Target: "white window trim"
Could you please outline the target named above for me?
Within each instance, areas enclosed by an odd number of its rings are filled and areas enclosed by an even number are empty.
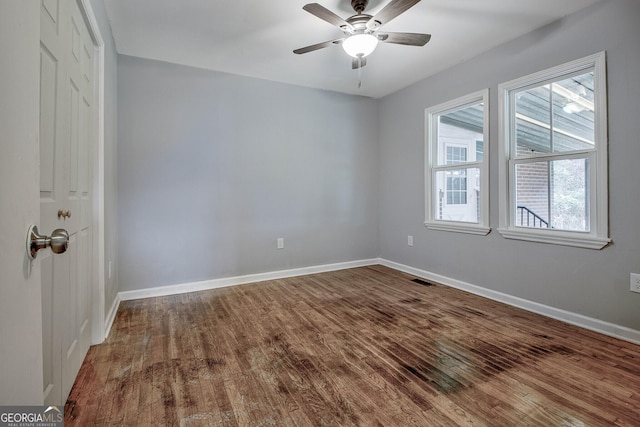
[[[505,238],[593,249],[601,249],[611,242],[608,236],[608,211],[607,132],[606,58],[605,51],[498,85],[499,98],[499,233]],[[511,139],[510,106],[510,92],[571,73],[589,69],[594,68],[595,103],[596,107],[595,122],[595,136],[596,148],[590,161],[593,161],[591,180],[592,184],[590,200],[593,220],[589,232],[581,232],[541,229],[532,229],[515,226],[511,208],[515,203],[515,192],[512,165],[510,161]]]
[[[425,225],[428,229],[482,235],[486,235],[492,230],[489,226],[489,155],[489,89],[485,89],[432,107],[425,109],[425,121],[426,125],[425,142]],[[448,168],[453,169],[462,167],[466,168],[477,167],[480,171],[480,217],[478,223],[461,222],[435,219],[434,211],[435,207],[433,204],[436,184],[434,177],[435,172],[433,167],[437,164],[437,126],[434,126],[434,116],[440,115],[473,105],[483,102],[483,160],[479,161],[447,166]]]

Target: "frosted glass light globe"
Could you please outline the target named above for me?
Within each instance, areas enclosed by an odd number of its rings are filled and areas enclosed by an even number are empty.
[[[341,44],[346,53],[351,56],[356,58],[361,57],[366,57],[374,51],[378,43],[378,38],[371,34],[357,34],[349,37]]]

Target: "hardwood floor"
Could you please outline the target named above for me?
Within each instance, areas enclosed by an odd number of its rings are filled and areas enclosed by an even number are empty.
[[[606,426],[611,425],[640,426],[640,347],[444,286],[414,283],[411,276],[380,265],[180,295],[122,302],[108,340],[90,349],[65,408],[65,426],[150,426],[450,426],[457,425],[492,426]]]

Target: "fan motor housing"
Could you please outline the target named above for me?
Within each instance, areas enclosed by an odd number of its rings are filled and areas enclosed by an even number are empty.
[[[368,3],[368,0],[352,0],[351,3],[352,7],[356,13],[361,14],[365,9]]]
[[[355,28],[354,34],[362,33],[366,32],[366,25],[373,16],[366,14],[360,14],[352,16],[345,20]],[[349,32],[343,29],[347,34]]]

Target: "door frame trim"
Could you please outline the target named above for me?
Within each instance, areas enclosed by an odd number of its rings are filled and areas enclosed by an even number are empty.
[[[107,334],[105,327],[105,213],[104,200],[105,196],[104,137],[104,113],[105,47],[98,23],[89,0],[77,0],[78,5],[86,21],[94,46],[95,59],[94,80],[94,125],[94,135],[96,143],[93,159],[93,213],[93,250],[92,269],[93,273],[92,290],[92,311],[91,316],[92,320],[91,343],[96,344],[103,342]]]

